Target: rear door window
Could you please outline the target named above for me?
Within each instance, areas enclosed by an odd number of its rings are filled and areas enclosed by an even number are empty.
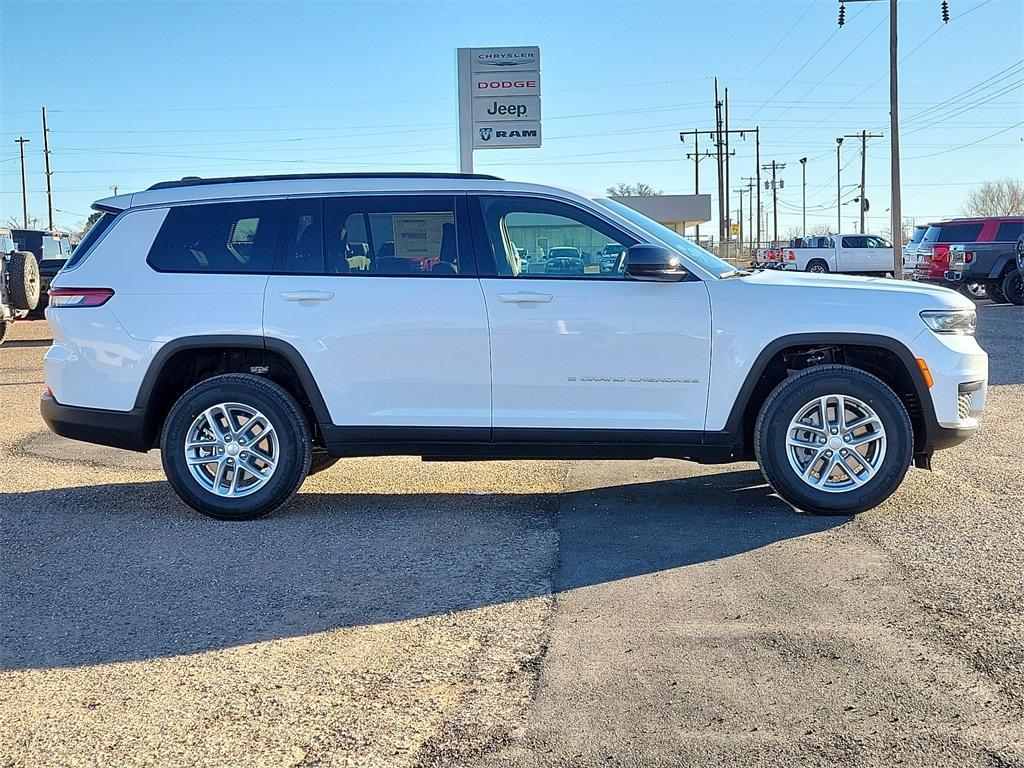
[[[188,205],[171,208],[150,250],[148,261],[155,270],[173,272],[241,273],[258,274],[269,273],[272,268],[287,205],[285,201],[246,201],[237,203]]]
[[[456,226],[456,205],[453,196],[378,196],[329,198],[324,201],[325,270],[327,274],[363,276],[400,276],[453,277],[473,274],[474,270],[459,242]]]

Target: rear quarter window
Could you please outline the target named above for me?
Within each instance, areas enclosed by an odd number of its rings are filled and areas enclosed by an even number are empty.
[[[1024,230],[1024,222],[1007,222],[999,225],[996,235],[995,241],[1000,242],[1016,242]]]
[[[981,233],[983,227],[983,223],[971,223],[969,224],[953,224],[930,227],[924,236],[924,242],[933,243],[965,243],[976,242]]]
[[[83,238],[74,249],[64,268],[71,269],[81,263],[95,244],[111,225],[116,217],[114,213],[104,213],[90,228]]]
[[[269,273],[272,269],[285,214],[285,203],[281,201],[250,201],[246,202],[176,206],[170,209],[150,250],[147,261],[155,270],[169,272],[230,273]]]

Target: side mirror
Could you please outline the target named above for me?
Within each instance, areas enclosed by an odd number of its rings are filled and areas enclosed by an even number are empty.
[[[682,265],[681,257],[675,252],[662,246],[649,244],[638,244],[629,248],[626,253],[626,274],[633,279],[645,281],[678,282],[686,278],[689,273]]]

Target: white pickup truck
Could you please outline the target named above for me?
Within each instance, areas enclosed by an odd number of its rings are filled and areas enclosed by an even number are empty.
[[[816,273],[826,273],[831,272],[865,274],[881,274],[893,272],[894,261],[892,244],[880,236],[859,234],[837,234],[819,239],[819,247],[793,247],[779,249],[779,266],[783,269]]]

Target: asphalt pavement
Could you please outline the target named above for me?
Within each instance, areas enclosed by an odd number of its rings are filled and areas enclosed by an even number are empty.
[[[673,461],[423,463],[411,458],[350,459],[307,481],[294,504],[270,518],[241,525],[211,521],[182,506],[163,479],[157,458],[73,443],[49,435],[37,414],[46,323],[18,323],[0,355],[0,766],[102,765],[313,766],[702,765],[727,761],[748,765],[1024,765],[1024,408],[1024,308],[981,304],[979,338],[991,357],[992,386],[984,430],[969,443],[936,456],[934,473],[915,469],[885,505],[852,519],[798,515],[771,493],[753,464],[704,467]]]

